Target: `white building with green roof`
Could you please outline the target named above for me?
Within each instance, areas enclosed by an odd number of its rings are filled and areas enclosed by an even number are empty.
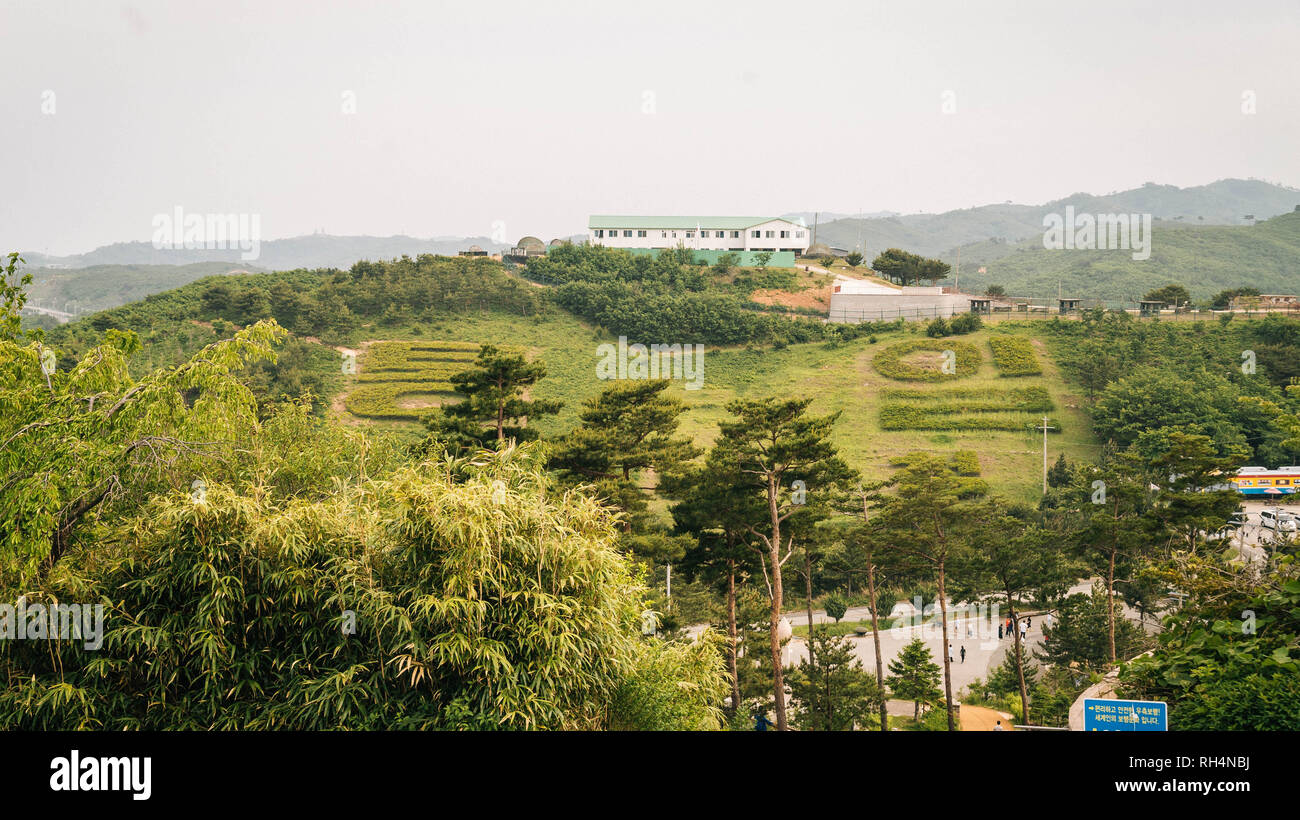
[[[589,242],[594,245],[637,251],[656,251],[678,247],[704,252],[701,256],[710,257],[726,252],[739,252],[745,260],[758,252],[770,252],[775,255],[772,264],[779,264],[803,253],[811,242],[810,230],[803,223],[775,217],[711,216],[650,216],[594,215],[589,218]]]

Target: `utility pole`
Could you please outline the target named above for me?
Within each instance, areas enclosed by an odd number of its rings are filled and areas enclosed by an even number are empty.
[[[954,282],[954,293],[959,293],[959,282],[960,260],[960,246],[958,246],[957,251],[956,264],[954,274],[955,275]]]
[[[1046,496],[1047,488],[1047,473],[1048,469],[1047,452],[1047,434],[1049,429],[1057,429],[1053,426],[1049,428],[1048,423],[1048,417],[1044,414],[1041,428],[1043,433],[1042,492]]]

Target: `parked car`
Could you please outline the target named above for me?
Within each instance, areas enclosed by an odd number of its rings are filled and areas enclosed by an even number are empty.
[[[1260,514],[1260,526],[1271,529],[1279,533],[1287,532],[1294,534],[1297,530],[1297,524],[1295,515],[1289,512],[1275,508],[1262,510]]]

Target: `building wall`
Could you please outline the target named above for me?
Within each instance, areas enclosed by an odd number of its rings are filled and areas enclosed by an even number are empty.
[[[943,294],[941,288],[904,288],[896,293],[832,293],[827,321],[839,323],[858,323],[868,321],[889,321],[900,317],[910,320],[926,320],[934,318],[949,318],[956,314],[969,312],[969,294]]]
[[[758,251],[693,250],[692,250],[693,260],[709,265],[715,264],[722,255],[728,253],[733,253],[739,258],[738,265],[742,267],[755,267],[758,263],[756,258]],[[766,267],[773,268],[791,268],[795,266],[795,253],[787,251],[783,252],[779,251],[772,253]],[[636,255],[658,255],[662,249],[640,248],[620,248]]]
[[[597,238],[595,229],[589,229],[589,242],[594,245],[626,249],[638,248],[663,249],[681,246],[695,250],[742,251],[772,250],[777,251],[791,249],[796,253],[806,250],[811,241],[811,232],[809,228],[781,220],[773,220],[743,229],[724,229],[710,228],[702,222],[702,231],[678,229],[619,229],[617,236],[610,236],[610,230],[604,230],[603,236]],[[623,236],[629,230],[632,236]],[[752,236],[755,231],[759,233],[758,237]],[[716,235],[723,232],[722,238]],[[781,237],[783,231],[787,236]]]

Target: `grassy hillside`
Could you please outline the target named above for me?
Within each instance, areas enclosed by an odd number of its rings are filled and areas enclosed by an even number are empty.
[[[833,438],[850,464],[874,480],[891,474],[891,460],[917,450],[949,454],[962,450],[978,451],[982,474],[993,490],[1019,500],[1036,501],[1041,477],[1042,433],[993,430],[969,431],[883,430],[879,411],[902,388],[936,396],[957,388],[985,393],[1039,385],[1047,391],[1055,408],[1052,415],[1063,429],[1049,437],[1049,458],[1053,460],[1063,451],[1071,459],[1096,457],[1098,447],[1079,397],[1067,386],[1041,340],[1042,322],[1016,322],[1003,325],[1031,341],[1043,370],[1041,377],[1011,379],[997,375],[988,343],[990,335],[1004,332],[998,326],[956,338],[973,345],[981,353],[981,362],[975,375],[943,383],[894,380],[879,374],[871,360],[884,345],[918,337],[919,326],[908,331],[880,334],[876,345],[862,339],[832,347],[822,343],[793,345],[782,350],[711,350],[706,356],[704,388],[689,392],[676,385],[671,390],[689,406],[682,428],[702,446],[711,443],[718,435],[718,422],[729,418],[724,406],[730,399],[801,395],[814,397],[813,413],[842,412]]]
[[[1042,413],[1016,412],[1017,430],[885,430],[881,423],[881,406],[897,400],[900,388],[938,399],[954,389],[988,395],[1036,387],[1046,391],[1052,404],[1051,420],[1064,429],[1049,436],[1049,458],[1053,460],[1063,451],[1070,459],[1095,458],[1098,448],[1078,395],[1065,383],[1040,338],[1044,323],[1017,321],[957,337],[980,351],[980,362],[976,374],[945,383],[903,382],[880,375],[872,366],[873,356],[888,344],[925,337],[914,330],[880,334],[875,345],[864,339],[833,346],[822,343],[794,344],[780,350],[710,349],[705,354],[703,389],[686,391],[682,382],[675,382],[667,392],[687,404],[681,430],[701,446],[709,446],[718,435],[718,423],[730,418],[724,407],[731,399],[802,395],[814,397],[813,413],[842,412],[833,437],[848,462],[873,480],[891,474],[891,460],[917,450],[948,454],[970,449],[979,453],[981,473],[993,490],[1022,501],[1036,501],[1041,475],[1042,436],[1029,428]],[[548,373],[533,395],[567,403],[561,414],[538,424],[544,436],[553,436],[573,426],[582,400],[596,395],[610,384],[596,379],[597,345],[616,339],[561,314],[528,321],[501,315],[469,315],[440,321],[425,331],[428,340],[482,342],[508,339],[546,362]],[[988,338],[1011,334],[1028,340],[1043,371],[1042,376],[1011,378],[1000,375],[994,364]],[[378,422],[379,427],[416,434],[420,426],[409,422]],[[356,378],[346,380],[345,391],[360,383]]]
[[[1041,235],[1012,247],[1009,254],[995,259],[987,258],[992,242],[974,246],[972,254],[963,249],[960,276],[961,289],[980,293],[990,284],[1001,285],[1009,295],[1055,297],[1059,280],[1063,295],[1131,303],[1152,289],[1174,282],[1185,285],[1195,299],[1204,299],[1226,289],[1250,285],[1265,293],[1295,293],[1300,290],[1300,212],[1292,212],[1252,226],[1192,226],[1165,222],[1153,226],[1151,258],[1136,261],[1129,250],[1050,250],[1042,247]],[[988,268],[985,274],[977,273],[980,263]]]
[[[558,290],[517,280],[491,260],[426,258],[355,266],[350,272],[303,271],[208,278],[59,328],[49,339],[66,363],[112,328],[135,330],[145,344],[131,365],[135,373],[175,363],[236,328],[271,314],[295,334],[280,365],[264,367],[253,385],[258,396],[268,399],[309,389],[326,399],[320,407],[349,423],[395,431],[413,442],[424,430],[412,414],[377,412],[362,400],[367,386],[387,381],[378,370],[367,372],[367,352],[387,342],[422,342],[421,348],[456,349],[451,343],[492,344],[521,348],[546,364],[548,375],[534,388],[533,397],[564,402],[563,410],[536,425],[546,438],[562,434],[575,424],[583,402],[611,385],[597,377],[598,347],[628,331],[616,324],[598,328],[545,298]],[[858,337],[835,335],[801,343],[794,337],[773,346],[752,342],[706,347],[702,390],[687,390],[680,380],[669,389],[688,406],[682,429],[701,445],[712,443],[733,397],[812,395],[814,412],[843,412],[834,436],[849,462],[872,478],[887,475],[892,459],[915,450],[980,452],[982,474],[995,490],[1026,500],[1033,498],[1042,442],[1030,429],[1039,410],[1048,410],[1065,430],[1052,436],[1052,457],[1063,448],[1072,457],[1088,455],[1092,446],[1087,421],[1037,337],[1046,325],[1024,321],[1005,324],[1030,342],[1040,375],[1032,367],[996,368],[989,339],[1009,332],[991,328],[950,339],[930,340],[919,325],[880,327]],[[815,276],[786,271],[733,271],[705,284],[715,298],[760,292],[784,298],[800,298],[821,283]],[[962,350],[958,378],[933,382],[892,379],[872,363],[877,353],[898,342],[924,342],[899,360],[903,366],[929,368],[946,347]],[[415,400],[409,395],[439,392],[449,374],[441,354],[427,353],[411,382],[439,382],[438,390],[403,386],[383,402],[431,405],[438,398]],[[924,418],[942,417],[942,428],[991,427],[998,429],[927,429],[896,409],[882,422],[883,403],[926,404]],[[343,373],[344,351],[357,350],[358,373]],[[803,322],[818,331],[825,325],[782,317],[770,320],[790,329]],[[684,293],[660,290],[655,298],[672,307]],[[590,285],[601,293],[617,291],[614,282]],[[362,419],[349,412],[351,406],[378,418]],[[708,279],[714,274],[697,271],[691,275]],[[1010,379],[1007,371],[1031,374]]]
[[[525,349],[532,358],[539,358],[546,363],[547,375],[532,394],[533,398],[560,401],[565,405],[558,415],[545,417],[536,425],[545,437],[564,432],[575,425],[582,400],[598,394],[605,384],[595,378],[598,344],[612,338],[598,333],[590,326],[562,311],[526,318],[493,312],[445,316],[417,329],[371,327],[362,331],[377,341],[430,341],[504,344]],[[364,381],[365,355],[359,358],[360,370],[355,376],[344,377],[342,390],[346,396]],[[419,424],[407,421],[374,422],[388,429],[413,433],[423,430]],[[333,412],[340,413],[345,420],[363,423],[344,409],[344,402],[334,401]]]

